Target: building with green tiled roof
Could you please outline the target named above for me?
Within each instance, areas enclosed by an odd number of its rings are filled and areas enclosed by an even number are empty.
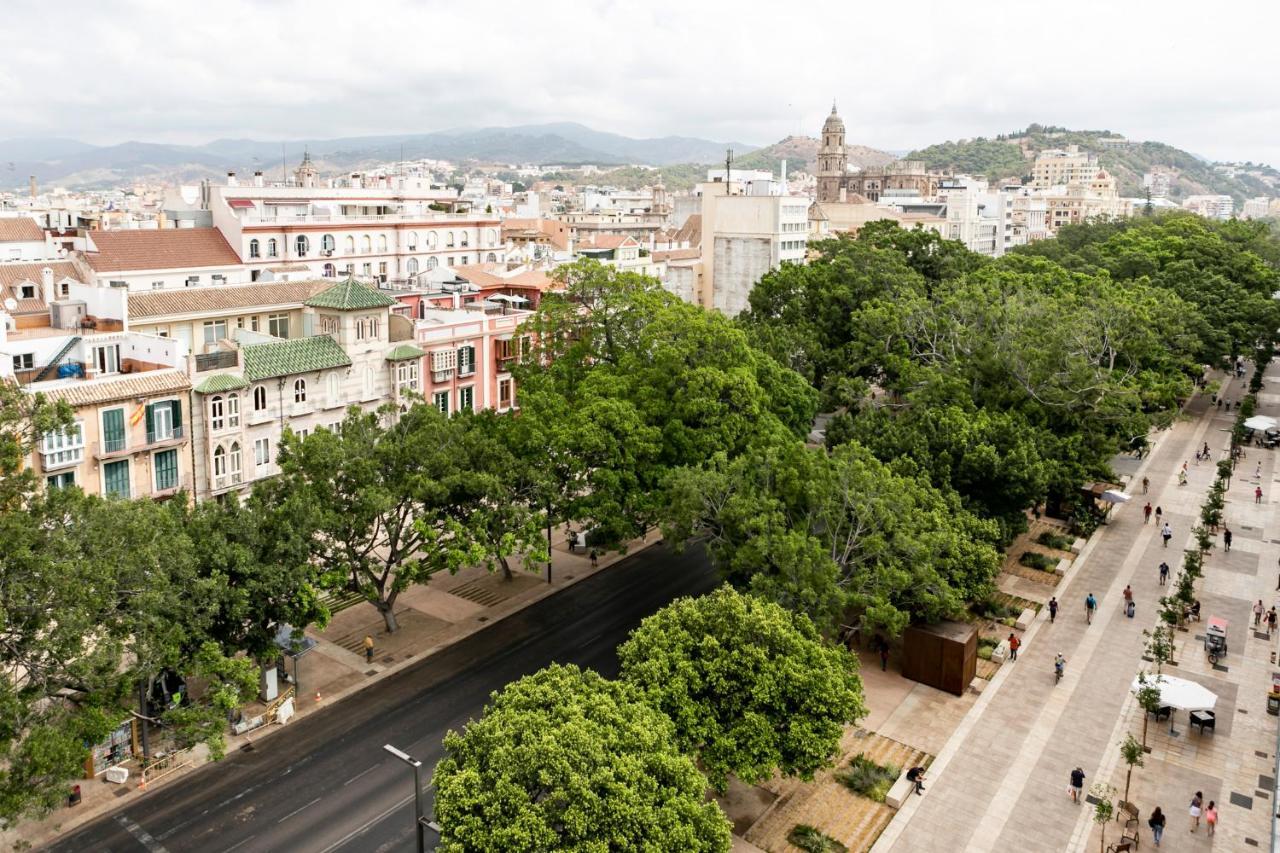
[[[397,304],[397,300],[353,279],[349,278],[307,299],[303,305],[313,308],[343,311],[366,310],[389,307]]]
[[[351,359],[339,344],[329,335],[318,335],[312,337],[293,339],[272,343],[245,346],[242,351],[245,377],[252,383],[264,379],[318,371],[352,365]]]

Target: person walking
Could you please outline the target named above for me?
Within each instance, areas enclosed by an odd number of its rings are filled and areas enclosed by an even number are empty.
[[[1010,661],[1017,661],[1017,653],[1021,643],[1020,639],[1011,631],[1008,640],[1010,651]]]
[[[1085,774],[1081,767],[1077,767],[1071,771],[1069,791],[1074,803],[1079,804],[1085,778]]]
[[[1160,807],[1156,807],[1149,818],[1148,823],[1151,830],[1155,846],[1159,848],[1165,827],[1166,819]]]
[[[1188,481],[1188,476],[1186,470],[1181,470],[1178,475],[1178,486],[1186,486]]]
[[[1162,561],[1159,567],[1159,585],[1162,586],[1166,585],[1170,570],[1168,563]]]
[[[1265,611],[1264,605],[1261,600],[1258,600],[1252,608],[1254,615],[1254,624],[1255,628],[1259,626],[1262,617]]]
[[[1218,820],[1218,813],[1216,807],[1215,801],[1210,801],[1204,812],[1204,816],[1207,827],[1207,835],[1212,837],[1215,833],[1216,827]]]
[[[1163,526],[1161,532],[1164,547],[1167,548],[1169,542],[1172,537],[1173,533],[1170,525],[1166,522]]]
[[[363,642],[366,661],[366,663],[372,663],[374,652],[374,641],[371,635],[366,635]]]
[[[1260,460],[1256,466],[1255,470],[1254,479],[1260,480],[1262,475],[1262,468]]]
[[[1262,504],[1263,491],[1260,485],[1255,488],[1255,504]]]
[[[1152,514],[1153,508],[1150,502],[1147,502],[1143,508],[1144,516],[1144,525],[1149,522]]]
[[[590,564],[592,569],[598,568],[598,554],[597,550],[593,548],[589,554]]]
[[[1149,479],[1145,475],[1142,479],[1142,487],[1144,495],[1148,493],[1149,485]]]
[[[1203,801],[1203,796],[1201,791],[1196,791],[1189,807],[1189,814],[1191,818],[1191,832],[1195,832],[1199,825]]]
[[[875,644],[877,652],[879,656],[882,667],[882,672],[887,671],[887,664],[889,657],[889,645],[882,635],[877,634],[875,638]]]
[[[1160,525],[1162,521],[1162,506],[1157,505],[1155,512],[1155,516],[1156,524]]]
[[[1126,606],[1133,601],[1133,593],[1130,585],[1126,585],[1126,586],[1122,593],[1125,606]]]
[[[1089,593],[1086,598],[1085,602],[1086,610],[1086,616],[1087,624],[1091,624],[1093,614],[1097,607],[1097,601],[1093,594]]]
[[[1224,549],[1226,552],[1230,552],[1233,538],[1233,534],[1229,527],[1224,527],[1223,536]]]
[[[578,532],[569,529],[567,539],[568,549],[571,554],[574,553],[578,543]]]
[[[1277,627],[1278,614],[1274,605],[1267,614],[1268,638],[1274,633]]]
[[[1052,597],[1048,603],[1051,624],[1055,622],[1058,609],[1058,604],[1056,597]]]

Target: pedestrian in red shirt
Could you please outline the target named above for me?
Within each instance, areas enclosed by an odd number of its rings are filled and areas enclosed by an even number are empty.
[[[1017,657],[1017,653],[1021,643],[1019,638],[1015,634],[1011,632],[1008,639],[1010,650],[1010,661],[1016,661]]]

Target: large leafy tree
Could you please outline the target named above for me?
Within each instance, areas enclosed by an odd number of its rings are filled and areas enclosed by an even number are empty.
[[[485,552],[456,520],[451,503],[458,481],[470,474],[460,462],[461,431],[458,425],[433,407],[417,404],[392,420],[392,412],[370,413],[352,409],[337,431],[319,430],[304,441],[286,432],[279,459],[281,484],[278,499],[295,501],[310,510],[311,554],[323,570],[322,585],[358,592],[376,606],[389,633],[398,628],[394,610],[399,594],[413,585],[427,582],[431,575],[481,561]]]
[[[569,851],[639,850],[726,851],[730,848],[729,824],[717,805],[704,797],[705,782],[691,760],[676,749],[674,725],[662,714],[645,703],[635,688],[571,666],[554,665],[495,692],[482,717],[445,738],[446,755],[434,769],[435,815],[441,829],[440,850]]]
[[[726,586],[704,597],[680,599],[644,620],[619,650],[623,679],[639,688],[650,703],[674,721],[678,745],[698,758],[715,789],[725,791],[729,773],[753,784],[778,771],[807,779],[832,761],[845,725],[865,715],[856,659],[844,649],[825,643],[809,619],[763,599],[737,592]]]

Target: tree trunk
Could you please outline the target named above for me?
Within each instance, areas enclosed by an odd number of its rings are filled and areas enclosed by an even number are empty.
[[[1149,720],[1150,712],[1143,708],[1143,721],[1144,719],[1142,738],[1142,745],[1145,752],[1147,744],[1147,729]]]
[[[385,629],[389,633],[394,633],[398,628],[398,624],[394,612],[394,605],[395,595],[386,600],[380,600],[377,604],[378,609],[384,620]]]
[[[504,581],[513,581],[513,574],[510,568],[508,558],[500,555],[498,558],[502,571]]]
[[[1129,796],[1132,771],[1132,766],[1129,766],[1126,773],[1126,779],[1124,799],[1124,803],[1130,803]],[[1118,813],[1122,810],[1117,810]],[[1119,820],[1119,813],[1117,817]]]

